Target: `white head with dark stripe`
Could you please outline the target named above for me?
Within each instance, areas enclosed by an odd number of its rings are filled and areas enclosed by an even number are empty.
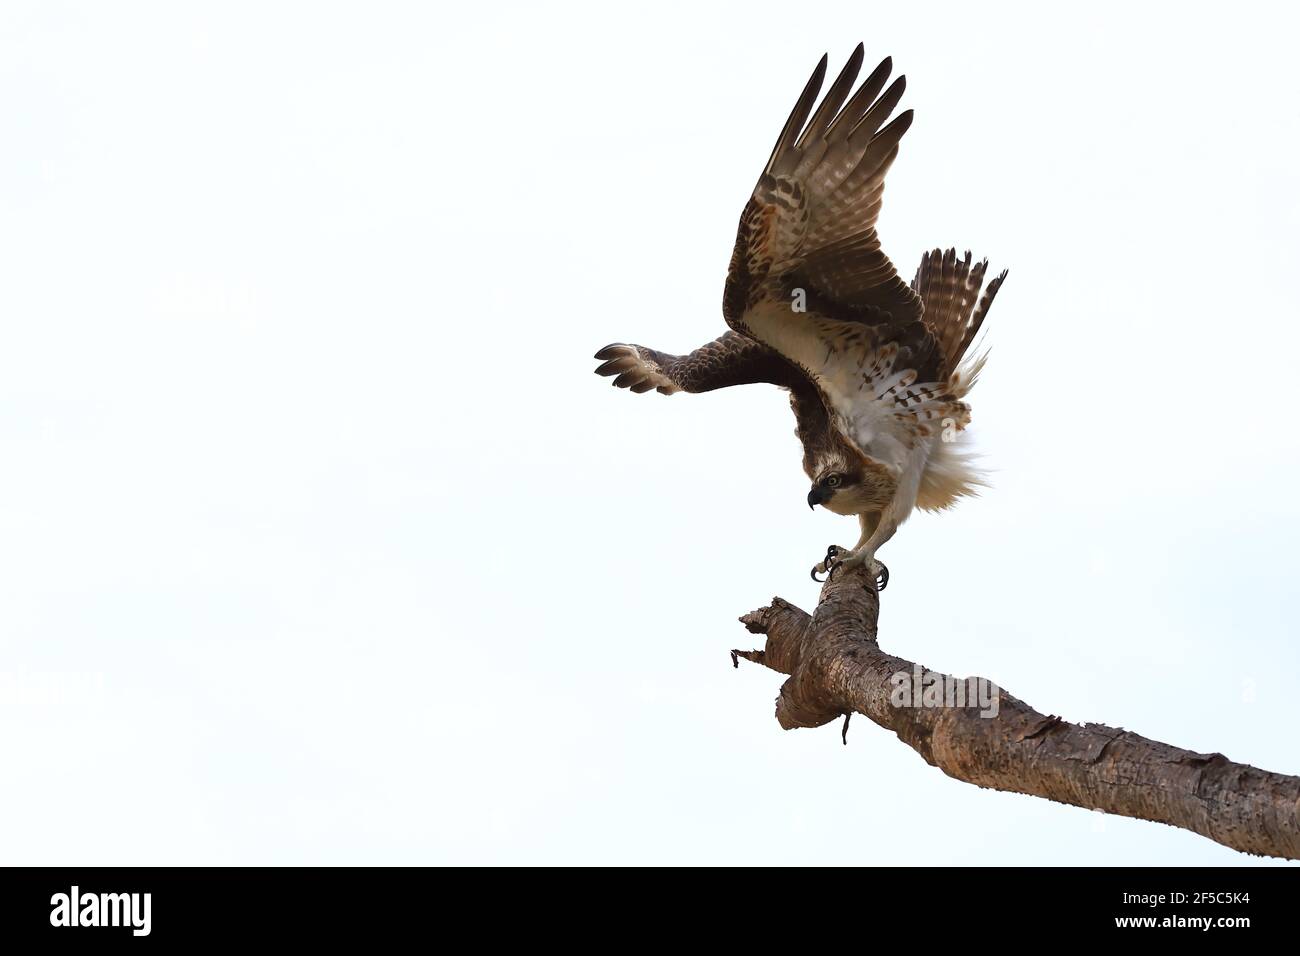
[[[853,515],[881,510],[891,500],[895,484],[887,470],[878,464],[860,455],[851,455],[841,450],[822,450],[806,449],[804,469],[813,483],[806,499],[810,509],[819,505],[840,515]]]

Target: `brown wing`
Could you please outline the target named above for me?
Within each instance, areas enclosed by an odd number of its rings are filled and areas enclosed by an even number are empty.
[[[772,285],[789,285],[814,291],[822,298],[871,319],[885,312],[896,319],[921,318],[921,301],[897,273],[882,249],[875,229],[886,173],[896,156],[899,141],[912,122],[911,110],[884,125],[903,94],[906,80],[901,76],[881,94],[892,68],[890,59],[884,60],[845,103],[861,66],[864,51],[860,44],[813,114],[812,110],[827,67],[823,57],[785,125],[742,217],[724,294],[724,314],[731,327],[746,332],[745,312],[773,292]]]
[[[804,369],[825,398],[836,427],[864,453],[896,469],[903,469],[919,439],[930,434],[934,420],[963,413],[946,386],[945,359],[937,336],[922,319],[922,300],[899,276],[881,248],[876,226],[885,178],[913,116],[909,110],[887,123],[905,88],[901,77],[885,90],[892,64],[887,58],[845,103],[862,63],[861,44],[814,112],[827,61],[823,57],[786,123],[742,217],[724,295],[724,315],[730,327],[763,343]]]
[[[596,370],[597,374],[615,377],[613,384],[639,393],[656,389],[664,395],[682,391],[699,393],[742,384],[769,383],[791,388],[811,385],[804,373],[770,348],[734,331],[729,331],[717,339],[685,355],[672,355],[638,345],[617,343],[607,346],[596,353],[595,358],[604,362]]]
[[[685,355],[670,355],[643,346],[618,343],[607,346],[596,353],[595,358],[604,362],[596,370],[598,375],[615,376],[613,384],[639,393],[656,389],[667,395],[677,391],[704,392],[731,386],[763,382],[789,389],[791,408],[796,420],[796,434],[804,449],[804,468],[811,475],[816,463],[834,454],[847,461],[853,460],[854,449],[832,426],[824,395],[807,374],[766,346],[730,330],[719,338]]]

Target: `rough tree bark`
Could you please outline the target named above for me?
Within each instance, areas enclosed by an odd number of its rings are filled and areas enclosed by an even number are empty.
[[[739,656],[787,675],[777,700],[776,717],[783,728],[817,727],[857,712],[890,731],[949,776],[983,787],[1037,796],[1076,806],[1163,823],[1190,830],[1236,850],[1261,855],[1300,859],[1300,777],[1279,774],[1232,762],[1222,755],[1192,752],[1099,724],[1076,724],[1037,711],[1005,691],[999,691],[997,717],[981,717],[979,704],[962,707],[895,706],[891,701],[894,674],[913,674],[913,662],[884,653],[877,644],[878,593],[862,570],[837,575],[825,584],[813,616],[780,599],[739,619],[753,633],[767,634],[764,650],[732,651],[734,663]]]

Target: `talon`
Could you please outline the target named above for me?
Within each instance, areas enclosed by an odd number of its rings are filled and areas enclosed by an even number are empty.
[[[840,556],[844,553],[843,549],[836,545],[832,545],[828,547],[825,559],[813,568],[809,575],[816,583],[824,583],[832,579],[835,571],[841,564]],[[826,573],[826,578],[817,577],[818,572]]]
[[[835,569],[839,564],[839,557],[843,549],[836,545],[832,545],[828,547],[825,559],[813,567],[809,576],[817,583],[824,583],[832,578]],[[817,576],[819,572],[827,574],[824,579]]]
[[[876,588],[878,592],[882,592],[886,587],[889,581],[890,575],[888,567],[882,563],[878,562],[880,569],[876,581]]]

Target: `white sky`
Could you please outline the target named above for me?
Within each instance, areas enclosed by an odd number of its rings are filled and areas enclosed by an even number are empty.
[[[593,351],[616,339],[684,351],[719,334],[722,283],[739,212],[796,95],[823,50],[836,70],[860,38],[870,63],[892,54],[917,117],[890,177],[880,231],[905,276],[928,246],[957,244],[1012,270],[988,323],[994,357],[973,397],[977,440],[997,473],[995,490],[951,514],[913,519],[881,553],[893,571],[880,626],[886,649],[951,673],[985,675],[1044,712],[1110,725],[1283,772],[1300,772],[1294,704],[1299,451],[1290,360],[1300,345],[1293,277],[1300,241],[1295,15],[1280,5],[1120,6],[853,3],[648,6],[213,4],[5,4],[0,13],[0,723],[0,862],[34,864],[453,862],[1233,864],[1252,861],[1189,833],[955,783],[863,719],[842,748],[837,727],[782,733],[771,714],[780,676],[754,666],[732,671],[726,650],[753,642],[734,619],[778,594],[811,609],[817,593],[806,572],[830,542],[853,543],[853,520],[810,511],[785,396],[762,386],[703,396],[632,396],[591,375]]]

